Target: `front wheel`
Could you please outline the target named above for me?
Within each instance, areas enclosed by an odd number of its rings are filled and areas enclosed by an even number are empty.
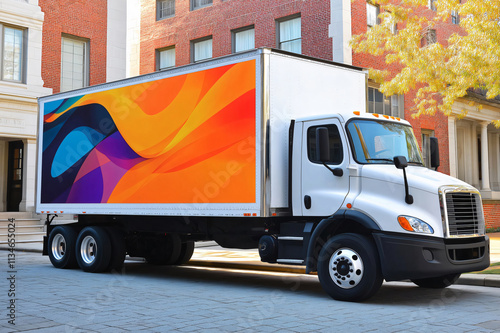
[[[457,274],[450,274],[443,276],[439,277],[422,279],[417,279],[411,281],[420,287],[435,289],[440,289],[445,288],[453,284],[457,281],[461,274],[459,273]]]
[[[334,236],[325,243],[320,252],[318,259],[318,276],[323,289],[333,298],[337,300],[348,301],[361,301],[367,299],[375,294],[381,286],[383,280],[376,248],[371,240],[361,235],[349,233]]]

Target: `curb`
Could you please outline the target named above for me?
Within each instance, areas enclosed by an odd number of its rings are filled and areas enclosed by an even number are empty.
[[[305,269],[287,266],[274,266],[265,264],[253,263],[254,264],[231,262],[212,262],[201,260],[191,260],[184,266],[191,266],[206,267],[230,269],[251,270],[286,273],[301,274],[305,274]],[[479,274],[465,273],[454,283],[457,285],[470,285],[475,286],[496,287],[500,288],[500,275],[488,274]],[[317,275],[316,271],[307,275]]]
[[[468,273],[462,275],[455,284],[465,285],[482,286],[491,287],[495,287],[500,288],[500,275],[490,274],[472,274]]]
[[[200,260],[191,260],[182,266],[193,266],[202,267],[217,268],[230,269],[249,270],[260,271],[277,272],[284,273],[301,274],[305,274],[305,268],[300,268],[288,265],[279,265],[252,263],[225,262],[219,262]],[[307,275],[318,275],[314,272]]]

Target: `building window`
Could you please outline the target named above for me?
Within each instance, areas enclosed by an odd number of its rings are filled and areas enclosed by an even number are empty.
[[[255,31],[254,26],[250,26],[252,27],[248,27],[237,29],[232,31],[232,52],[234,53],[252,49],[255,48]]]
[[[378,16],[380,13],[380,7],[371,3],[367,2],[366,4],[367,16],[367,26],[370,27],[374,26],[380,23]]]
[[[287,51],[296,53],[301,54],[301,17],[294,17],[296,18],[284,19],[278,21],[278,33],[279,39],[278,44],[280,49]]]
[[[454,10],[451,11],[451,16],[452,24],[459,25],[460,21],[460,17],[459,16],[458,11]]]
[[[431,160],[431,153],[430,138],[435,136],[434,135],[434,130],[429,130],[423,129],[421,130],[422,136],[422,154],[424,162],[424,165],[428,168],[430,168]]]
[[[460,19],[459,14],[457,10],[452,10],[451,12],[451,16],[452,24],[454,24],[459,25],[460,21]],[[461,4],[461,0],[459,0],[458,3]]]
[[[170,47],[168,48],[160,49],[156,51],[156,66],[157,70],[162,70],[170,68],[175,67],[175,47]]]
[[[423,36],[421,40],[421,46],[424,47],[433,44],[437,42],[437,34],[435,29],[427,29],[423,32]]]
[[[201,8],[209,6],[211,6],[213,2],[212,0],[191,0],[191,10],[195,10]]]
[[[388,18],[390,22],[390,30],[393,35],[396,35],[398,33],[396,17],[392,16],[392,12],[389,18]]]
[[[0,52],[1,58],[0,57],[1,71],[1,79],[6,81],[23,82],[24,80],[25,60],[25,30],[23,29],[6,26],[0,24],[1,38]]]
[[[157,0],[156,4],[157,12],[157,20],[160,20],[165,18],[172,17],[175,15],[175,0]]]
[[[197,40],[191,42],[191,56],[192,62],[197,62],[212,58],[212,36]]]
[[[436,4],[436,0],[429,0],[429,5],[428,3],[429,9],[430,9],[434,11],[437,11]]]
[[[368,112],[397,117],[404,118],[404,95],[398,95],[386,96],[381,92],[378,89],[369,87],[368,90]]]
[[[88,41],[83,39],[68,37],[62,37],[61,60],[61,91],[66,91],[84,87],[89,85],[89,54]]]

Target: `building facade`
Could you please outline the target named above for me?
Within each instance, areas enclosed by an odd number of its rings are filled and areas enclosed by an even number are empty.
[[[51,93],[51,89],[44,87],[41,75],[42,53],[42,28],[44,15],[38,4],[38,0],[1,0],[0,5],[0,176],[0,211],[34,211],[37,118],[38,119],[37,97]]]
[[[127,67],[126,59],[127,48],[127,8],[121,0],[1,0],[0,6],[0,212],[34,212],[37,145],[36,138],[38,127],[38,109],[37,98],[49,94],[125,78]]]
[[[353,53],[348,44],[353,35],[363,33],[371,26],[378,23],[379,8],[364,0],[284,0],[280,1],[264,0],[141,0],[140,35],[140,73],[144,74],[258,47],[269,47],[282,49],[315,57],[368,68],[387,69],[384,58]],[[500,103],[470,96],[455,103],[453,116],[449,117],[439,113],[431,117],[425,116],[415,119],[411,117],[415,92],[411,91],[403,96],[384,96],[373,82],[369,82],[368,95],[368,111],[405,118],[413,125],[415,133],[420,142],[424,159],[428,161],[430,154],[429,137],[438,137],[440,146],[440,166],[438,171],[449,174],[472,184],[481,190],[488,227],[500,227],[500,131],[490,124],[492,119],[500,119]],[[448,22],[439,23],[433,30],[423,34],[423,44],[445,40],[453,33],[460,31],[458,16],[453,15]],[[423,10],[423,15],[433,15],[433,1],[429,0],[429,7]],[[465,108],[469,111],[463,120],[459,116]],[[469,102],[473,97],[477,107],[470,107]]]
[[[43,29],[42,76],[46,87],[52,88],[54,93],[71,90],[121,79],[126,77],[126,7],[121,0],[95,0],[91,1],[73,0],[39,0],[41,9],[45,14]]]

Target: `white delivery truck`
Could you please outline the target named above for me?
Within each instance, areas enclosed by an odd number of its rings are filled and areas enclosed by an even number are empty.
[[[479,192],[468,184],[425,167],[411,125],[403,119],[367,112],[367,71],[358,68],[270,49],[258,49],[169,70],[40,98],[36,212],[48,215],[44,251],[56,268],[78,267],[85,271],[99,272],[121,267],[126,255],[144,257],[151,264],[183,264],[191,258],[195,241],[212,240],[226,248],[258,248],[263,262],[303,265],[308,273],[317,271],[322,286],[335,300],[365,300],[377,291],[383,281],[410,279],[422,287],[442,288],[452,284],[462,272],[481,270],[489,266],[489,247]],[[58,225],[51,223],[55,214],[78,214],[77,223]],[[435,148],[432,165],[440,159]]]

